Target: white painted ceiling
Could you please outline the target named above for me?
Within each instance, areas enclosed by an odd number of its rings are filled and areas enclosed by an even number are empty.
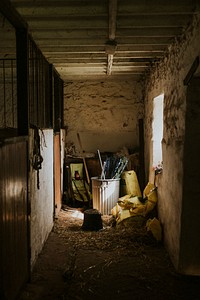
[[[27,23],[30,33],[38,46],[49,62],[53,64],[64,80],[76,78],[88,78],[112,76],[130,76],[137,79],[156,61],[162,57],[168,46],[172,43],[174,39],[179,37],[191,21],[193,14],[199,12],[199,7],[198,0],[128,0],[33,0],[11,0],[12,4]]]

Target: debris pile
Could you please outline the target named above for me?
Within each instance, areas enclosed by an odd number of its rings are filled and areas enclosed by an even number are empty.
[[[123,221],[131,217],[135,217],[140,216],[144,218],[145,221],[147,216],[148,217],[155,207],[157,203],[157,192],[156,188],[153,184],[149,182],[145,188],[143,193],[143,197],[141,197],[140,191],[138,187],[137,188],[137,193],[133,194],[128,194],[122,197],[120,197],[116,205],[112,209],[112,214],[116,220],[116,224],[120,224]],[[159,220],[154,217],[153,219],[147,219],[146,226],[148,232],[149,230],[157,241],[161,241],[162,237],[162,232]],[[136,178],[135,176],[136,184],[137,182]],[[137,184],[133,185],[137,186]]]
[[[103,153],[102,158],[99,150],[97,150],[98,158],[96,157],[97,164],[99,169],[95,169],[97,175],[89,176],[89,180],[85,181],[85,173],[89,174],[87,165],[85,159],[85,154],[83,150],[82,155],[83,162],[71,160],[68,167],[69,173],[69,178],[71,181],[71,194],[74,200],[81,201],[84,206],[84,202],[87,206],[87,207],[97,211],[102,215],[107,215],[111,214],[117,225],[132,217],[136,217],[144,220],[143,225],[146,221],[146,229],[151,232],[156,240],[161,240],[161,227],[159,222],[156,218],[157,191],[155,185],[149,182],[146,186],[142,195],[136,173],[139,168],[139,158],[138,153],[129,154],[128,148],[124,147],[119,153]],[[69,144],[68,155],[74,152],[73,146]],[[79,142],[82,148],[79,135],[77,133]],[[90,185],[90,178],[92,181],[92,185]],[[88,230],[90,230],[90,224]]]

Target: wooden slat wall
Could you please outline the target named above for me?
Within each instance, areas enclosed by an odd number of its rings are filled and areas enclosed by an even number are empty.
[[[0,228],[0,237],[1,241],[0,248],[0,288],[1,292],[0,297],[2,299],[10,300],[14,299],[23,285],[29,278],[29,239],[28,214],[27,191],[27,142],[25,138],[19,138],[9,141],[0,146]]]

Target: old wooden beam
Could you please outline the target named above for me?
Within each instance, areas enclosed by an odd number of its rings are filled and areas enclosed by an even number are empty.
[[[0,3],[0,11],[3,15],[13,26],[13,27],[18,28],[27,28],[27,24],[21,16],[17,11],[11,4],[11,3],[5,0],[1,0]]]
[[[109,39],[110,41],[114,41],[115,39],[116,31],[116,27],[117,9],[117,0],[110,0],[109,3]],[[108,57],[107,70],[107,75],[111,75],[112,71],[113,56],[114,52],[113,50],[113,53],[108,53]]]

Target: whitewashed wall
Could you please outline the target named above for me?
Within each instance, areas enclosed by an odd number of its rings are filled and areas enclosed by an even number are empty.
[[[30,163],[29,186],[29,193],[31,208],[30,236],[31,240],[31,266],[33,267],[38,255],[41,251],[44,244],[53,226],[54,200],[53,168],[53,130],[49,129],[48,130],[44,129],[42,135],[40,130],[41,146],[41,154],[43,158],[42,168],[39,172],[39,181],[40,189],[37,188],[37,171],[33,169],[32,164]],[[29,135],[30,162],[33,156],[33,130],[30,130]]]
[[[153,180],[151,175],[152,159],[152,144],[151,140],[152,136],[152,126],[153,98],[164,92],[164,133],[162,145],[163,153],[163,174],[158,177],[158,190],[159,200],[158,204],[159,212],[159,216],[163,227],[165,244],[170,254],[172,260],[177,269],[179,269],[180,263],[179,259],[180,251],[180,237],[185,234],[181,230],[181,218],[187,217],[187,211],[182,211],[182,196],[183,174],[183,160],[184,146],[185,124],[186,100],[186,94],[187,88],[183,82],[196,57],[200,54],[200,17],[197,15],[189,29],[183,35],[181,39],[176,41],[166,54],[162,62],[153,69],[147,79],[145,91],[145,132],[146,174],[149,174],[147,180]],[[188,259],[193,254],[188,252]]]
[[[83,148],[87,152],[91,152],[96,153],[97,149],[104,151],[116,152],[124,146],[130,149],[138,147],[138,119],[143,117],[143,101],[141,85],[133,80],[110,80],[108,76],[108,80],[98,81],[82,81],[66,82],[64,90],[64,122],[67,129],[66,143],[72,143],[75,147],[76,151],[79,153],[80,149],[77,138],[77,134],[79,132]]]

